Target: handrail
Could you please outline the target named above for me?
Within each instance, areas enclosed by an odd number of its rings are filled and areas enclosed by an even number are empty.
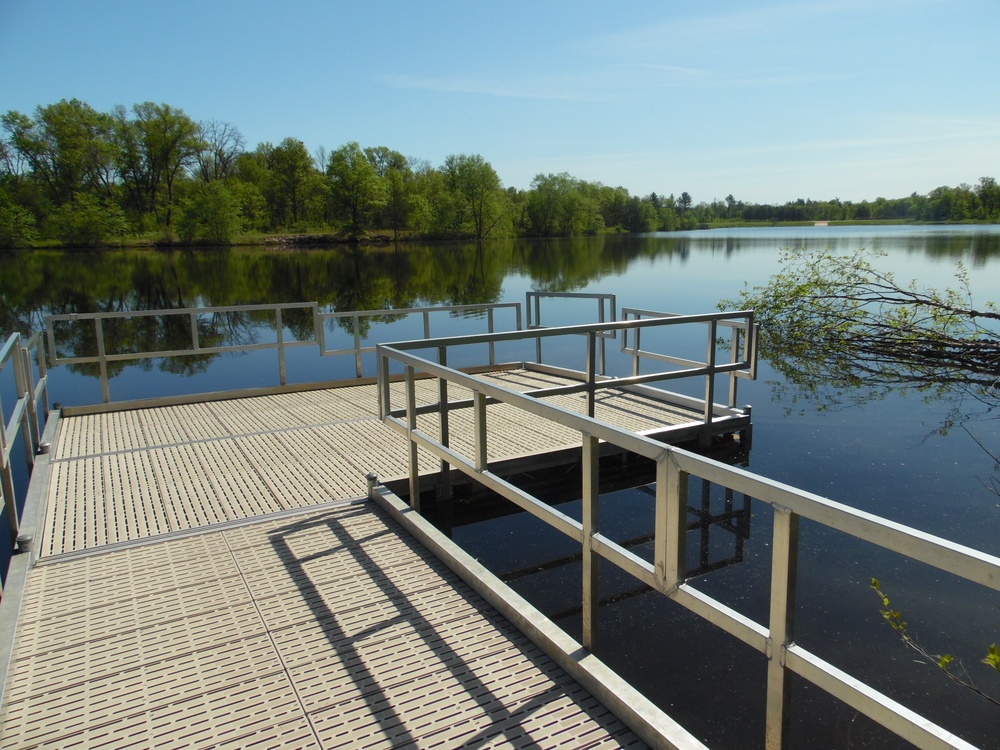
[[[35,456],[41,449],[41,415],[48,415],[48,387],[43,338],[39,332],[27,340],[18,333],[12,333],[0,350],[0,374],[9,366],[13,367],[14,383],[17,399],[6,422],[0,426],[0,491],[7,519],[10,549],[14,550],[19,546],[30,547],[30,539],[21,537],[22,512],[18,505],[11,452],[20,433],[25,453],[25,464],[29,473],[34,465]],[[33,355],[39,374],[36,382],[32,360]],[[6,413],[0,401],[0,415]]]
[[[731,352],[731,361],[736,362],[740,360],[741,347],[746,347],[745,359],[749,364],[747,370],[735,370],[730,373],[728,405],[733,406],[737,405],[737,378],[757,379],[758,355],[757,343],[759,335],[759,326],[751,319],[745,321],[721,319],[717,321],[716,326],[730,329],[730,339],[727,345]],[[640,372],[640,362],[645,359],[689,367],[704,366],[708,363],[644,350],[640,346],[640,330],[636,330],[634,336],[634,344],[629,345],[628,329],[621,340],[621,352],[633,355],[633,375],[638,376]],[[622,320],[658,319],[684,317],[680,314],[622,307]],[[710,357],[714,357],[714,348],[709,346]],[[714,338],[716,331],[710,331],[710,341]]]
[[[108,363],[156,358],[177,357],[271,349],[278,350],[280,384],[286,385],[285,348],[318,344],[319,339],[315,334],[313,339],[285,341],[282,310],[309,309],[313,311],[314,327],[317,302],[221,306],[159,310],[147,310],[62,314],[46,316],[46,326],[51,366],[66,364],[98,364],[104,404],[111,402],[108,369]],[[106,348],[104,321],[110,320],[153,317],[166,318],[183,315],[189,319],[190,344],[189,348],[118,353],[109,353]],[[276,339],[275,343],[202,346],[198,318],[204,314],[263,312],[273,311]],[[66,357],[59,357],[55,334],[55,323],[66,322],[94,321],[97,355]]]
[[[385,424],[407,438],[410,449],[410,504],[419,513],[420,481],[417,466],[417,449],[425,450],[580,543],[584,570],[582,646],[594,652],[598,639],[597,564],[601,557],[764,654],[768,658],[767,687],[766,747],[770,750],[784,748],[789,705],[788,678],[792,673],[806,679],[920,748],[972,748],[970,744],[794,643],[796,576],[799,547],[799,520],[805,518],[1000,592],[1000,558],[678,448],[670,446],[483,380],[412,354],[413,344],[378,346],[380,416]],[[771,605],[767,624],[757,622],[696,589],[686,578],[687,483],[693,476],[751,496],[771,506],[773,515]],[[487,460],[489,402],[499,402],[579,431],[582,448],[583,520],[578,522],[491,471]],[[600,484],[599,445],[600,441],[654,460],[656,466],[654,560],[651,564],[600,533]],[[467,456],[448,443],[447,418],[454,405],[446,400],[449,384],[471,390],[474,419],[473,443]],[[439,379],[440,440],[418,428],[415,383],[418,374]],[[405,368],[405,407],[393,409],[388,375],[393,362]],[[647,320],[617,324],[622,330],[643,329]],[[566,330],[594,334],[601,326],[575,326]],[[549,329],[537,335],[559,335],[560,329]]]
[[[514,309],[516,330],[522,327],[521,303],[495,303],[355,311],[335,313],[321,312],[317,302],[257,304],[182,308],[165,310],[147,310],[60,314],[47,316],[45,326],[51,366],[74,364],[98,364],[104,404],[111,403],[108,363],[158,358],[180,357],[277,349],[279,382],[281,386],[287,385],[285,350],[290,347],[317,346],[322,356],[351,355],[355,356],[357,377],[362,378],[362,354],[374,351],[374,347],[362,347],[360,332],[360,319],[367,317],[420,314],[424,317],[424,338],[431,338],[430,317],[431,313],[485,313],[490,334],[496,331],[495,312],[504,309]],[[124,352],[108,351],[105,321],[148,317],[187,317],[188,346],[180,348]],[[229,313],[273,313],[273,326],[276,333],[275,342],[214,345],[204,345],[198,319],[202,316]],[[59,356],[56,330],[59,323],[76,323],[93,321],[97,355]],[[329,351],[326,347],[325,322],[330,319],[353,318],[354,347]],[[290,340],[285,337],[283,310],[311,310],[313,334],[311,338]],[[490,345],[490,364],[495,364],[494,347]]]
[[[362,354],[375,352],[375,346],[362,346],[360,319],[388,316],[419,314],[423,316],[423,339],[432,339],[431,324],[431,315],[444,312],[453,313],[486,312],[488,334],[496,333],[495,311],[513,308],[515,315],[515,330],[522,330],[522,312],[520,303],[486,303],[475,304],[389,309],[367,310],[327,313],[318,313],[319,323],[317,329],[320,333],[321,356],[351,355],[355,357],[357,378],[363,377]],[[331,350],[326,348],[324,321],[352,319],[353,347]],[[489,347],[489,365],[496,364],[495,349],[492,343]]]
[[[641,319],[603,323],[593,323],[551,328],[534,328],[530,330],[459,336],[433,340],[432,345],[442,350],[452,347],[474,344],[507,342],[556,337],[582,335],[588,338],[587,357],[584,367],[575,372],[582,377],[580,385],[562,386],[534,391],[536,396],[583,392],[587,394],[588,414],[593,417],[597,390],[632,387],[668,380],[703,377],[705,381],[705,400],[701,402],[703,424],[710,425],[720,406],[714,402],[715,375],[741,373],[741,377],[749,377],[756,363],[750,357],[757,351],[755,342],[743,348],[743,356],[726,363],[719,363],[715,355],[717,326],[724,321],[735,325],[741,322],[755,337],[756,329],[753,323],[753,311],[745,310]],[[667,370],[625,377],[600,374],[597,342],[600,336],[618,332],[639,331],[643,329],[693,325],[708,323],[708,362],[690,362],[691,366],[678,370]],[[393,351],[403,352],[428,348],[431,343],[421,340],[392,343]]]
[[[527,328],[531,329],[543,327],[541,320],[542,307],[541,303],[543,299],[568,299],[581,300],[590,299],[596,301],[598,309],[597,322],[616,322],[616,295],[611,293],[565,292],[531,291],[526,293]],[[602,331],[598,334],[599,342],[599,359],[597,363],[597,373],[603,376],[606,372],[606,350],[605,339],[615,338],[615,332]],[[536,361],[541,362],[543,358],[541,341],[540,337],[536,342]]]

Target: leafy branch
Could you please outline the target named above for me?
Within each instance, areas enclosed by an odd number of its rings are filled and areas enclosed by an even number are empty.
[[[890,600],[883,590],[878,579],[872,578],[871,587],[879,597],[881,601],[880,613],[889,626],[897,633],[905,644],[916,651],[928,662],[936,665],[950,680],[963,687],[970,690],[991,704],[1000,707],[1000,700],[986,693],[974,684],[964,668],[951,654],[936,655],[924,647],[910,629],[901,612],[891,608]],[[981,662],[1000,672],[1000,650],[996,644],[992,644]],[[961,671],[956,671],[955,663],[961,667]]]
[[[873,261],[883,254],[862,250],[850,255],[787,249],[781,257],[782,271],[771,277],[766,285],[743,289],[736,300],[721,301],[722,309],[754,309],[761,328],[761,352],[788,381],[809,391],[819,383],[840,388],[907,386],[940,392],[955,388],[974,391],[977,398],[993,402],[1000,398],[1000,334],[993,321],[1000,321],[1000,312],[992,303],[980,307],[973,303],[967,269],[960,263],[955,273],[956,287],[940,290],[899,282],[892,273],[878,269]]]

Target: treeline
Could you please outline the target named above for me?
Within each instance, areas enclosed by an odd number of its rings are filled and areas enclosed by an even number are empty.
[[[725,221],[761,222],[872,219],[953,221],[1000,220],[1000,189],[992,178],[983,178],[977,187],[940,188],[927,196],[859,203],[797,201],[781,206],[747,204],[733,199],[694,204],[690,194],[634,196],[624,187],[611,187],[561,174],[538,175],[527,191],[504,187],[492,165],[479,155],[449,155],[439,167],[383,146],[363,147],[354,141],[328,153],[323,147],[310,154],[301,140],[286,138],[278,144],[262,143],[250,151],[236,125],[214,121],[198,123],[173,106],[147,102],[102,113],[76,99],[38,107],[31,116],[12,110],[0,116],[0,247],[29,246],[44,239],[70,245],[99,245],[126,238],[226,244],[241,234],[331,233],[350,240],[378,233],[397,238],[488,238],[526,236],[560,236],[684,229]]]

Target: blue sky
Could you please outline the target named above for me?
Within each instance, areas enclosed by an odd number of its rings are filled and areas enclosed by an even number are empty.
[[[237,125],[252,149],[258,142],[299,138],[311,152],[357,140],[363,146],[384,145],[439,166],[449,153],[478,153],[493,164],[505,185],[527,189],[537,173],[567,172],[581,179],[626,187],[634,194],[689,192],[697,203],[732,195],[744,201],[781,202],[798,198],[858,200],[901,196],[1000,175],[1000,3],[996,0],[856,0],[781,2],[572,1],[327,1],[175,0],[169,3],[81,0],[0,0],[0,111],[23,110],[75,97],[100,110],[149,100],[179,107],[195,120],[219,120]]]

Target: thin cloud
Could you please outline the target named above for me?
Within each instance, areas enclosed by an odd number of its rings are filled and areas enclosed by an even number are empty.
[[[516,78],[489,78],[394,75],[381,77],[382,82],[394,88],[485,96],[571,102],[608,102],[620,99],[620,91],[703,83],[708,75],[706,71],[694,68],[654,64],[634,65],[605,65],[588,72],[561,76],[536,76]]]

